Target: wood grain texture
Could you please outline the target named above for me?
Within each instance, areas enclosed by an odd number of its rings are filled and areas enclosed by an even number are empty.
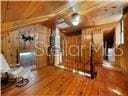
[[[69,36],[63,35],[62,39],[63,38],[64,39],[60,42],[62,42],[62,46],[63,56],[63,62],[64,66],[65,66],[72,69],[78,70],[82,70],[82,67],[84,66],[80,66],[81,64],[80,65],[80,60],[81,54],[80,56],[81,52],[80,54],[81,50],[80,52],[81,39],[81,35],[75,35]]]
[[[93,55],[94,59],[94,64],[97,64],[102,65],[103,63],[103,34],[106,34],[109,32],[106,33],[106,30],[109,30],[113,28],[118,24],[116,23],[110,23],[112,24],[108,24],[100,26],[93,27],[82,29],[82,31],[81,32],[77,32],[77,31],[73,33],[82,33],[80,34],[75,34],[70,36],[68,32],[66,32],[62,34],[66,34],[62,36],[63,40],[60,42],[64,43],[62,47],[63,55],[63,62],[64,66],[65,66],[72,69],[84,71],[89,71],[90,69],[89,70],[90,62],[90,56],[91,58],[90,54],[91,50],[90,48],[92,40],[91,42],[91,39],[93,35],[93,45],[94,57]],[[91,35],[92,32],[92,36]],[[74,56],[75,55],[77,56]]]
[[[127,64],[128,60],[128,26],[127,28],[128,24],[128,13],[126,13],[123,18],[124,22],[124,44],[119,44],[121,45],[117,46],[116,53],[118,55],[122,53],[120,50],[121,49],[122,51],[123,49],[123,54],[119,56],[116,56],[116,63],[115,61],[116,65],[117,65],[122,68],[123,71],[128,73],[128,62]],[[120,49],[118,49],[119,47]]]
[[[18,50],[18,52],[31,51],[35,51],[38,55],[42,54],[43,50],[42,52],[41,47],[44,51],[44,54],[41,56],[37,56],[37,63],[38,67],[44,65],[48,64],[47,63],[47,48],[49,44],[49,40],[51,29],[38,24],[34,25],[32,25],[20,28],[11,32],[8,32],[2,36],[1,45],[2,43],[2,49],[1,47],[2,52],[6,58],[9,64],[16,64],[17,56],[17,51],[15,50]],[[21,36],[23,33],[25,36],[29,36],[29,35],[35,38],[34,39],[32,42],[26,41],[25,43]]]
[[[72,9],[72,5],[77,10],[81,17],[81,21],[79,25],[80,27],[84,27],[97,25],[114,22],[120,19],[118,15],[121,13],[114,13],[118,10],[120,10],[120,8],[123,8],[128,5],[128,1],[124,2],[125,1],[119,2],[121,1],[116,1],[114,2],[105,0],[95,1],[86,0],[84,1],[78,2],[60,1],[20,1],[3,1],[1,2],[2,8],[2,32],[12,30],[18,28],[22,26],[26,26],[32,24],[41,23],[45,25],[45,24],[41,22],[47,21],[48,24],[46,25],[50,26],[50,23],[46,20],[50,20],[50,22],[54,22],[55,23],[58,19],[63,18],[64,18],[67,23],[72,26],[71,17],[72,13],[73,13]],[[70,3],[75,3],[75,5],[74,5]],[[56,19],[55,21],[53,20]],[[113,18],[114,16],[114,20]]]
[[[19,87],[12,86],[6,89],[7,90],[2,90],[2,96],[127,96],[128,94],[128,90],[127,92],[128,87],[128,83],[127,74],[125,76],[123,73],[106,69],[105,69],[101,67],[97,67],[98,69],[98,73],[97,77],[93,80],[84,76],[81,76],[76,74],[69,71],[64,70],[50,66],[45,66],[35,71],[33,71],[33,75],[34,73],[35,77],[31,78],[29,84],[23,87],[17,88]]]
[[[85,51],[85,52],[90,50],[90,49],[89,50],[87,49],[88,47],[89,49],[89,45],[90,47],[92,42],[93,44],[93,49],[94,57],[93,55],[94,59],[94,63],[97,64],[103,64],[103,30],[100,28],[93,27],[91,28],[83,29],[82,32],[82,41],[81,41],[83,44],[84,45],[87,47],[86,50]],[[89,60],[87,58],[84,59]],[[90,39],[93,38],[93,40]]]

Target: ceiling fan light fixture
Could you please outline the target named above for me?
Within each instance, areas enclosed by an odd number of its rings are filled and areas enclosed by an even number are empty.
[[[72,16],[72,23],[75,27],[76,26],[78,25],[80,21],[80,17],[78,13],[73,13]]]

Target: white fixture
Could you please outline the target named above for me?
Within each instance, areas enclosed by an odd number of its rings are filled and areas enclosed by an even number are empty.
[[[72,16],[72,23],[75,27],[76,26],[78,25],[80,21],[80,17],[78,13],[73,13]]]

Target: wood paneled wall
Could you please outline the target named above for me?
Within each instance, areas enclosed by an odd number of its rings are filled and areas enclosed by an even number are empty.
[[[119,45],[118,48],[122,49],[123,50],[123,54],[120,56],[116,56],[116,63],[115,61],[116,65],[118,65],[124,72],[128,72],[128,13],[126,13],[123,18],[124,22],[124,44]],[[116,54],[118,55],[122,52],[120,50],[116,50]]]
[[[18,50],[18,52],[30,51],[34,51],[39,54],[40,52],[41,54],[42,50],[38,48],[43,48],[45,53],[41,56],[37,56],[37,66],[41,66],[45,64],[47,64],[47,46],[45,46],[49,44],[49,38],[51,30],[51,29],[48,28],[38,24],[35,25],[32,25],[21,28],[18,29],[10,32],[5,32],[3,36],[2,34],[2,41],[1,39],[2,48],[2,52],[7,60],[8,63],[11,64],[16,64],[17,60],[17,51],[15,50]],[[21,36],[21,34],[24,34],[26,36],[32,36],[34,37],[34,41],[26,41],[25,43]],[[35,48],[35,43],[38,46],[36,47]]]
[[[94,63],[97,64],[103,64],[103,33],[101,29],[99,28],[94,28],[96,27],[92,28],[88,28],[83,30],[82,33],[82,39],[83,45],[90,46],[91,48],[91,43],[93,44],[93,48],[94,52],[93,50],[94,54]],[[90,51],[90,48],[89,50],[87,49],[86,48],[85,52]],[[88,60],[88,58],[85,58],[85,60]],[[93,40],[90,39],[94,38],[93,39]]]
[[[63,37],[62,44],[63,42],[62,46],[63,56],[62,61],[65,67],[66,67],[77,70],[83,70],[81,69],[85,67],[83,66],[82,66],[81,62],[80,58],[81,60],[81,53],[79,49],[81,48],[81,35],[74,35],[70,36],[66,35],[63,35]]]
[[[94,46],[93,44],[94,50],[94,64],[102,64],[103,62],[103,33],[100,29],[96,28],[87,28],[89,29],[84,29],[82,30],[82,34],[78,35],[66,36],[68,35],[63,35],[63,39],[62,42],[64,43],[62,47],[63,55],[63,60],[62,58],[64,66],[69,68],[72,69],[83,71],[86,72],[84,71],[89,71],[90,69],[90,65],[91,49],[91,34],[93,37],[93,42]]]

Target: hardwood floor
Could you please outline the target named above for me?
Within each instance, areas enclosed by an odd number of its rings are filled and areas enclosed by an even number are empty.
[[[106,69],[99,67],[98,68],[98,73],[96,79],[92,80],[91,79],[87,77],[81,76],[77,74],[64,70],[51,66],[46,66],[34,72],[35,77],[31,78],[30,83],[27,85],[23,87],[19,87],[11,86],[7,89],[6,89],[2,92],[2,96],[128,96],[128,81],[127,74],[125,75],[119,72]]]

